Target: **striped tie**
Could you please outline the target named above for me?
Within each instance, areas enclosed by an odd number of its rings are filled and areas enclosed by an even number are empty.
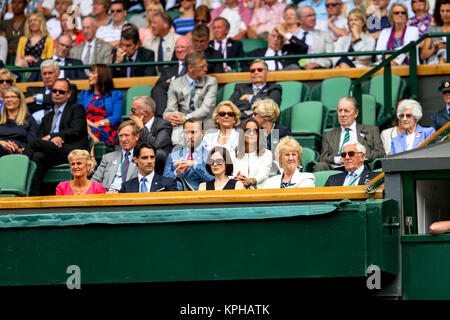
[[[129,166],[130,162],[129,161],[129,157],[130,153],[128,150],[125,154],[124,161],[123,159],[121,171],[121,176],[124,182],[126,179],[127,173]]]
[[[344,130],[346,131],[344,137],[343,142],[340,149],[339,154],[341,153],[344,145],[346,143],[350,140],[350,135],[349,131],[352,129],[348,128]]]

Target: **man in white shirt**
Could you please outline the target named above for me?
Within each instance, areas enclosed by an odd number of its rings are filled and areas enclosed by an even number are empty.
[[[228,21],[230,26],[228,37],[234,40],[239,40],[245,38],[247,33],[247,26],[250,21],[252,13],[252,10],[241,5],[239,5],[239,0],[224,0],[223,5],[216,9],[211,12],[211,15],[213,22],[215,18],[220,17],[224,18]],[[212,22],[209,28],[213,27]]]
[[[108,43],[114,47],[114,48],[118,48],[121,38],[122,28],[126,21],[125,18],[127,14],[126,5],[124,1],[120,0],[116,0],[111,3],[110,10],[111,23],[105,26],[100,27],[97,31],[96,37]]]
[[[341,0],[326,0],[326,11],[328,15],[328,20],[321,20],[317,21],[316,28],[331,33],[333,42],[336,42],[339,37],[348,35],[349,33],[348,29],[347,18],[342,17],[342,9],[343,5]]]
[[[121,189],[122,183],[133,178],[137,177],[137,167],[133,161],[133,150],[137,143],[139,138],[139,128],[133,120],[123,121],[119,126],[117,135],[121,149],[108,153],[103,156],[100,164],[97,168],[91,180],[102,183],[107,193],[113,193],[117,192]]]

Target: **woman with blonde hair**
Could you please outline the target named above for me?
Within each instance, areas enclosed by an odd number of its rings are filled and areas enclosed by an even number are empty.
[[[94,194],[104,194],[105,190],[102,184],[98,182],[89,180],[88,176],[92,175],[94,168],[94,164],[88,151],[79,149],[75,149],[69,153],[68,160],[73,178],[73,180],[61,182],[58,185],[56,189],[56,195],[71,195]]]
[[[277,146],[275,153],[276,159],[280,165],[282,173],[266,180],[264,184],[263,188],[268,189],[285,188],[315,187],[315,176],[311,173],[301,173],[299,170],[300,161],[302,157],[302,148],[298,142],[292,137],[283,137]]]
[[[210,132],[205,135],[202,142],[203,147],[209,152],[214,146],[224,146],[230,153],[234,153],[234,151],[237,147],[239,142],[239,134],[235,128],[239,126],[241,113],[235,104],[230,101],[222,101],[214,110],[212,116],[213,124],[218,130],[214,132]]]
[[[0,71],[0,112],[2,108],[4,103],[4,98],[5,90],[11,87],[11,86],[15,86],[16,82],[16,78],[13,73],[6,68],[1,68]]]
[[[44,16],[40,13],[32,13],[27,18],[24,29],[25,35],[20,37],[17,49],[15,64],[16,66],[25,68],[29,67],[36,66],[40,60],[48,59],[53,57],[53,41],[48,33]]]
[[[22,154],[26,144],[37,137],[38,127],[33,117],[29,114],[24,95],[21,90],[14,86],[13,86],[4,90],[4,105],[1,112],[0,119],[0,156],[8,154]]]
[[[164,12],[164,9],[160,2],[152,2],[147,6],[146,11],[146,18],[148,25],[145,27],[140,29],[139,31],[139,35],[141,43],[144,43],[144,41],[154,36],[153,31],[151,27],[151,20],[153,13],[158,12]]]
[[[339,37],[336,42],[334,52],[344,52],[373,51],[375,47],[376,43],[375,39],[366,34],[367,30],[367,19],[364,13],[359,9],[352,9],[348,15],[348,24],[350,35]],[[341,58],[337,57],[332,58],[334,64],[336,68],[343,68],[362,67],[369,66],[371,61],[371,56],[349,56]]]

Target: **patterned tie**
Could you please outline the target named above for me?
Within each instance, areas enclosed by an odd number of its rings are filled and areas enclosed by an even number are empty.
[[[182,61],[181,64],[182,68],[179,74],[180,76],[185,74],[186,73],[186,69],[184,64]]]
[[[121,174],[122,180],[125,181],[127,176],[127,172],[129,167],[130,161],[129,163],[129,158],[130,152],[128,151],[126,151],[125,156],[122,163]]]
[[[148,192],[148,190],[146,184],[147,181],[145,177],[144,177],[142,178],[141,179],[141,183],[140,192]]]
[[[59,117],[60,112],[61,113],[60,109],[57,109],[55,112],[55,114],[53,118],[51,129],[50,133],[53,133],[56,127],[57,122]]]
[[[345,133],[343,142],[340,149],[339,154],[342,152],[343,146],[344,144],[350,140],[350,135],[349,131],[352,129],[348,128],[344,130],[346,131]]]
[[[85,56],[83,60],[83,64],[88,65],[90,63],[91,51],[91,44],[88,44],[87,47],[87,51]]]
[[[195,88],[197,85],[198,81],[192,81],[190,85],[191,94],[190,97],[190,101],[189,106],[190,110],[195,110],[194,103]]]

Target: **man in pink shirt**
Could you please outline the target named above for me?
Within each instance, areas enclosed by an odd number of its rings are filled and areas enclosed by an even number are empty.
[[[285,3],[280,3],[276,0],[264,0],[264,5],[260,8],[256,9],[253,14],[248,31],[248,38],[252,38],[254,39],[258,38],[263,39],[267,41],[268,36],[272,29],[279,24],[283,22],[283,11],[286,5]]]

